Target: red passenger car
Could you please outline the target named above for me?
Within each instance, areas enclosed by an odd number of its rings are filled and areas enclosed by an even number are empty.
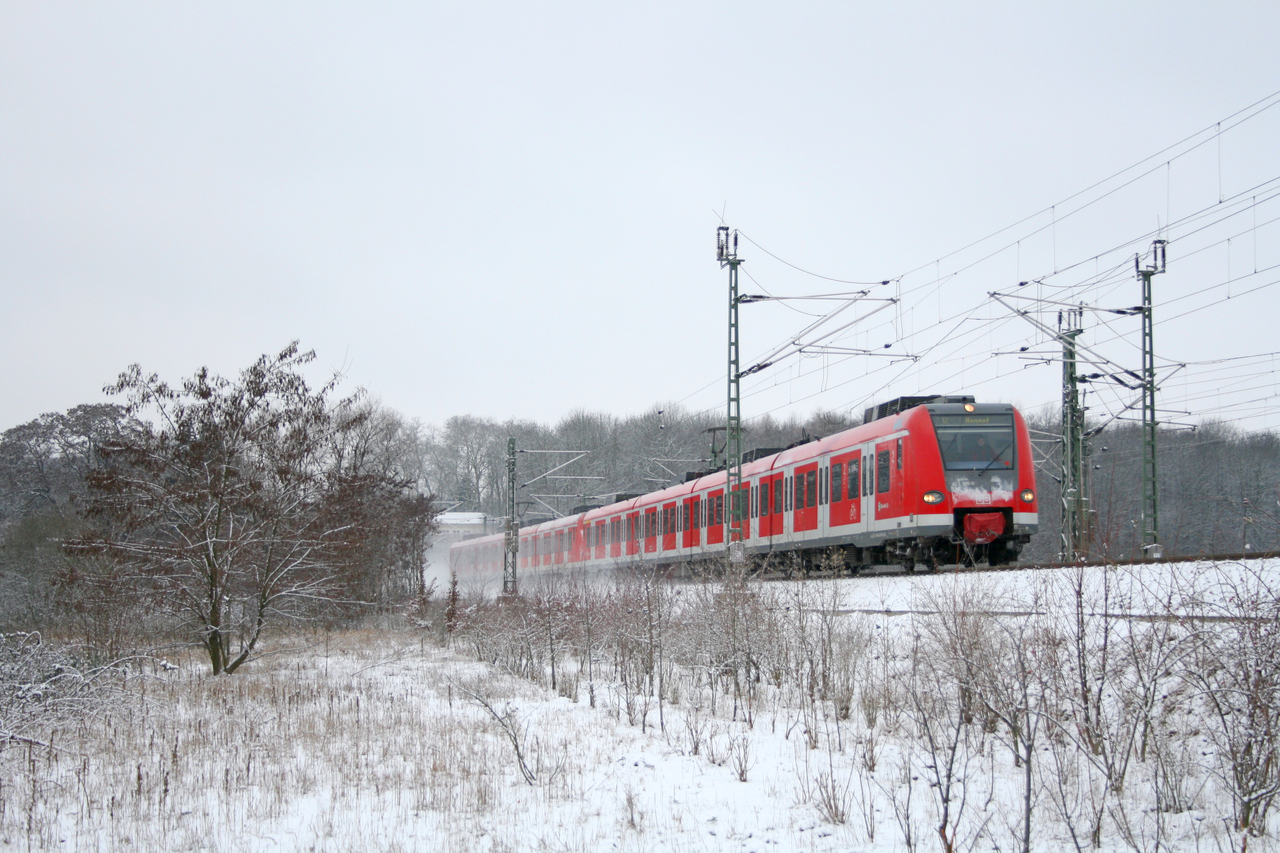
[[[903,398],[868,411],[867,423],[828,437],[799,445],[743,464],[743,516],[738,537],[744,554],[786,569],[832,560],[852,571],[880,563],[933,569],[942,564],[985,562],[993,566],[1011,563],[1038,528],[1033,458],[1027,427],[1020,413],[1008,404],[979,404],[967,397]],[[520,574],[639,565],[673,568],[723,556],[727,541],[733,538],[725,472],[721,470],[657,492],[520,530]],[[502,536],[493,536],[460,542],[450,549],[450,566],[460,575],[502,573]]]

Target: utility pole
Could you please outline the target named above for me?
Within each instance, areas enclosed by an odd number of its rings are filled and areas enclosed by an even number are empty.
[[[1144,443],[1142,520],[1144,556],[1156,559],[1162,557],[1162,549],[1159,543],[1158,510],[1157,443],[1156,384],[1154,361],[1151,278],[1166,271],[1166,240],[1158,239],[1152,243],[1152,264],[1142,268],[1140,256],[1135,256],[1135,270],[1142,283],[1143,412],[1142,416]]]
[[[717,256],[722,269],[727,267],[729,271],[728,389],[728,397],[725,451],[726,457],[726,506],[729,518],[727,542],[727,561],[731,565],[744,559],[741,541],[746,510],[744,496],[741,492],[742,474],[742,452],[741,441],[739,323],[738,267],[742,262],[737,255],[737,231],[733,233],[730,246],[730,229],[723,225],[717,228]]]
[[[509,436],[507,462],[507,514],[505,528],[503,585],[502,592],[504,596],[514,596],[518,594],[517,577],[518,553],[519,542],[515,495],[516,491],[516,439]]]
[[[1076,338],[1081,334],[1083,309],[1068,309],[1058,315],[1058,337],[1063,345],[1063,375],[1061,425],[1062,445],[1061,468],[1061,546],[1060,560],[1073,562],[1083,556],[1087,511],[1087,493],[1085,489],[1085,452],[1083,408],[1081,404],[1077,368]]]

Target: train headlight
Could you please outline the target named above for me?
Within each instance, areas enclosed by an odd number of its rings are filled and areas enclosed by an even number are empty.
[[[964,406],[964,410],[968,413],[972,413],[976,410],[976,406],[971,403],[965,403]]]
[[[941,492],[936,490],[932,490],[925,493],[923,497],[924,502],[930,504],[936,504],[941,503],[944,499],[944,494]]]
[[[1023,502],[1029,503],[1033,502],[1035,497],[1034,492],[1030,489],[1025,489],[1020,493],[1020,497]]]

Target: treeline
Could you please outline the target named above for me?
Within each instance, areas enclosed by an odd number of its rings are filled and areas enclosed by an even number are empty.
[[[574,411],[552,427],[528,421],[501,421],[465,416],[454,417],[425,434],[426,466],[432,491],[449,507],[506,516],[506,465],[508,438],[515,437],[518,454],[517,489],[518,511],[525,517],[569,512],[575,507],[620,494],[642,494],[683,481],[686,473],[711,467],[713,453],[723,465],[724,415],[722,411],[691,413],[676,404],[656,405],[638,416],[620,417],[583,410]],[[819,412],[808,418],[780,420],[767,416],[753,420],[744,433],[743,450],[786,447],[804,439],[829,436],[856,423],[841,415]],[[544,478],[546,474],[581,453],[588,455]]]
[[[1280,436],[1272,432],[1246,433],[1229,422],[1206,422],[1193,429],[1160,429],[1157,438],[1159,535],[1167,556],[1280,551]],[[1138,558],[1142,545],[1142,469],[1144,454],[1143,430],[1138,423],[1112,424],[1091,440],[1088,467],[1091,502],[1089,553],[1095,558]],[[1041,533],[1024,553],[1022,561],[1054,558],[1060,552],[1060,426],[1056,413],[1038,413],[1027,418],[1036,452]]]
[[[280,618],[345,618],[371,612],[402,611],[428,594],[422,574],[436,513],[450,509],[504,516],[507,504],[507,439],[517,441],[517,513],[527,522],[677,483],[689,472],[722,464],[725,438],[721,411],[694,413],[670,403],[627,418],[578,409],[554,425],[459,416],[429,427],[358,395],[337,400],[333,383],[310,390],[297,372],[310,358],[293,346],[228,380],[202,373],[173,388],[135,368],[120,377],[112,402],[86,404],[11,428],[0,435],[0,630],[73,630],[105,647],[119,648],[126,627],[175,625],[195,633],[217,666],[235,666],[231,637],[251,648],[263,625]],[[1168,553],[1177,555],[1280,550],[1280,439],[1274,433],[1243,433],[1229,423],[1208,423],[1193,431],[1160,431],[1160,534]],[[1128,558],[1140,553],[1142,437],[1139,426],[1112,425],[1091,441],[1091,555]],[[1035,446],[1041,527],[1022,560],[1053,559],[1059,552],[1058,426],[1055,412],[1028,413]],[[856,423],[844,415],[820,412],[806,419],[755,418],[746,426],[744,449],[771,449],[833,434]],[[294,555],[283,578],[263,567],[284,553]],[[220,597],[193,596],[190,590],[213,588]],[[220,532],[207,527],[210,516],[227,526]]]

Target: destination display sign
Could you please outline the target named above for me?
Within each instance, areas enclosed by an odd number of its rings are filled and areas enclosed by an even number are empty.
[[[979,427],[984,426],[1010,426],[1013,422],[1013,414],[959,414],[949,415],[934,414],[932,418],[935,426],[948,426],[952,427],[969,426]]]

